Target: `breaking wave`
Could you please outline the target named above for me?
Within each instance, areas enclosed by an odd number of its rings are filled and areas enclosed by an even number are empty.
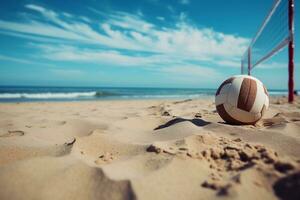
[[[83,97],[81,98],[94,97],[100,97],[117,95],[109,92],[98,92],[94,91],[92,92],[79,92],[53,93],[47,92],[49,93],[4,93],[0,94],[0,99],[17,99],[21,98],[36,99],[63,99],[74,98],[78,98]]]

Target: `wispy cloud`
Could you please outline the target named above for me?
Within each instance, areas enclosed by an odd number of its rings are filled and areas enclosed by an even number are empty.
[[[88,23],[92,23],[92,20],[90,18],[83,16],[79,16],[79,20],[80,19],[85,22]]]
[[[53,73],[58,76],[60,76],[66,78],[71,78],[82,77],[85,73],[83,71],[74,69],[51,69],[49,70],[52,74]]]
[[[179,3],[185,5],[186,5],[190,4],[190,0],[179,0]]]
[[[235,60],[237,59],[233,60],[226,59],[224,60],[214,61],[220,66],[230,67],[234,67],[238,68],[236,67],[241,67],[241,61],[239,60]]]
[[[8,35],[12,32],[13,33],[18,33],[29,34],[33,36],[38,36],[54,38],[62,39],[75,40],[84,40],[84,38],[83,37],[76,34],[67,30],[62,29],[49,24],[41,23],[42,22],[33,21],[26,23],[11,22],[0,20],[0,29],[9,32],[1,32]]]
[[[42,63],[26,59],[22,59],[14,57],[3,55],[0,54],[0,60],[4,61],[15,62],[23,64],[36,64],[44,66],[49,66],[51,67],[52,65],[46,63]]]
[[[115,12],[109,15],[109,19],[106,22],[106,23],[111,25],[117,27],[125,29],[132,30],[144,33],[150,32],[149,31],[154,28],[154,25],[150,23],[149,23],[141,18],[143,16],[139,15],[134,15],[122,12]]]
[[[155,18],[161,21],[165,21],[165,18],[161,16],[158,16]]]
[[[148,51],[148,52],[169,53],[174,53],[190,55],[196,55],[201,57],[206,56],[239,56],[241,50],[244,50],[248,42],[248,39],[228,34],[221,33],[208,28],[198,28],[183,21],[186,16],[182,17],[182,20],[173,28],[159,27],[146,21],[138,15],[134,15],[122,12],[113,12],[107,16],[103,23],[99,24],[99,29],[96,30],[86,23],[78,21],[70,21],[62,19],[61,14],[55,12],[39,6],[30,4],[26,6],[27,8],[40,13],[45,19],[52,23],[43,23],[38,21],[32,20],[26,23],[4,21],[0,19],[0,29],[13,32],[18,32],[35,35],[63,39],[74,40],[80,42],[97,44],[113,48]]]
[[[210,28],[200,28],[189,22],[188,17],[185,13],[181,13],[173,27],[167,27],[159,26],[148,21],[141,11],[135,14],[116,11],[112,11],[107,13],[90,8],[91,11],[98,15],[99,20],[94,20],[85,16],[75,16],[69,13],[63,12],[58,12],[33,4],[29,4],[25,6],[33,14],[38,14],[40,18],[34,18],[21,22],[0,20],[0,34],[5,34],[29,39],[36,42],[30,46],[40,50],[40,57],[54,61],[81,62],[92,62],[105,65],[132,66],[147,67],[161,67],[165,73],[183,73],[187,71],[192,74],[204,74],[215,73],[214,69],[193,66],[192,68],[190,63],[203,62],[203,61],[222,66],[227,66],[236,67],[240,63],[236,61],[249,43],[249,39],[230,34],[226,34],[214,30]],[[180,1],[186,5],[189,1]],[[161,17],[156,18],[160,20],[165,20]],[[169,65],[169,70],[164,67]]]
[[[17,62],[25,64],[32,64],[32,62],[28,60],[16,58],[8,56],[2,55],[0,55],[0,60],[8,61]]]
[[[141,54],[139,53],[123,54],[119,51],[113,50],[99,49],[95,50],[78,48],[73,46],[68,45],[36,44],[30,44],[30,47],[39,49],[40,55],[43,58],[48,59],[54,61],[64,61],[73,62],[88,63],[92,63],[100,65],[115,66],[121,66],[144,67],[151,67],[164,66],[178,64],[178,63],[182,64],[183,63],[176,59],[176,57],[171,57],[166,55],[158,54]]]
[[[275,69],[286,68],[288,67],[288,63],[286,62],[268,62],[261,64],[259,67],[259,68],[264,69]]]
[[[206,77],[204,78],[210,77],[217,78],[215,77],[220,75],[213,69],[212,68],[195,65],[189,65],[187,66],[174,66],[166,68],[163,68],[161,71],[173,74],[180,74],[181,76],[185,76],[201,78]]]

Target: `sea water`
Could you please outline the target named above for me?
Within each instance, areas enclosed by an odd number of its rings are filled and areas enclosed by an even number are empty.
[[[155,88],[113,87],[53,87],[31,86],[0,86],[0,102],[16,102],[39,101],[72,101],[95,100],[106,100],[129,99],[185,99],[206,98],[213,97],[217,89],[209,89],[201,88],[203,89],[191,88]],[[269,90],[270,95],[286,95],[288,91],[282,90]]]

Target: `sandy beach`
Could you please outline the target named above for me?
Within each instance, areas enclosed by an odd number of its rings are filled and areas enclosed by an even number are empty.
[[[213,98],[209,99],[185,100],[152,100],[57,102],[1,103],[0,108],[0,199],[100,199],[104,200],[123,199],[234,199],[300,199],[300,98],[293,104],[286,103],[286,98],[272,98],[270,107],[263,119],[254,126],[234,126],[225,124],[216,112]]]

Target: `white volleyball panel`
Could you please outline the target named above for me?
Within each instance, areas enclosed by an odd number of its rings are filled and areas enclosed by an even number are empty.
[[[239,109],[235,107],[234,108],[230,110],[228,114],[233,118],[241,122],[246,123],[251,123],[256,121],[256,119],[255,114]]]
[[[231,83],[230,83],[223,85],[223,86],[220,91],[220,94],[228,94],[229,91],[231,87]]]
[[[225,94],[220,94],[215,97],[215,102],[216,106],[220,105],[221,104],[225,104],[227,101],[227,96],[229,95]]]
[[[264,105],[266,96],[264,90],[263,85],[259,82],[257,82],[257,86],[256,97],[253,105],[250,111],[252,113],[260,113]]]
[[[224,106],[224,108],[228,115],[230,115],[232,117],[230,114],[230,113],[234,108],[231,104],[225,103]]]
[[[227,101],[228,93],[229,89],[230,91],[231,83],[227,83],[229,84],[226,84],[221,88],[220,93],[216,96],[215,97],[215,102],[216,106],[222,104],[226,103]]]
[[[237,77],[239,78],[235,78],[232,83],[228,94],[228,103],[231,104],[231,105],[236,107],[238,103],[238,99],[240,91],[241,86],[243,79],[243,77]]]

